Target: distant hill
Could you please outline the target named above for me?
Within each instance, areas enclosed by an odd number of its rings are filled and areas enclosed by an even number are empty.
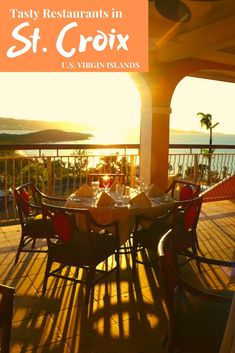
[[[204,131],[200,132],[202,131],[187,130],[174,129],[170,129],[171,134],[172,133],[181,134],[205,134],[205,132]]]
[[[209,134],[208,130],[199,131],[191,130],[186,130],[174,129],[170,129],[170,133],[181,134],[187,134],[202,135]],[[227,133],[219,132],[215,131],[214,133],[213,131],[213,136],[220,135],[231,135]]]
[[[21,134],[10,134],[0,133],[0,143],[3,144],[19,144],[40,143],[52,143],[65,141],[69,141],[84,140],[88,139],[94,135],[87,133],[85,133],[67,132],[56,129],[47,129],[49,130],[44,130],[31,133]]]
[[[73,129],[74,131],[74,123],[67,121],[69,122],[49,122],[45,121],[29,120],[24,119],[6,118],[0,117],[0,133],[2,129],[3,130],[36,130],[57,129]]]

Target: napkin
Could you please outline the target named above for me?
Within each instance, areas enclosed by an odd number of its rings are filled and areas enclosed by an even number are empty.
[[[113,182],[110,188],[109,187],[110,191],[115,191],[116,189],[116,185],[121,185],[120,182],[120,181],[119,177],[116,177]]]
[[[73,193],[77,196],[86,197],[92,197],[93,192],[92,188],[88,185],[87,184],[83,184],[83,185],[79,187],[80,188]]]
[[[113,206],[115,202],[113,198],[105,192],[102,192],[97,202],[97,206],[100,207],[104,207]]]
[[[137,205],[144,208],[145,207],[149,207],[151,206],[151,202],[147,196],[146,196],[144,192],[141,192],[130,200],[130,204],[133,205]]]
[[[164,191],[157,185],[155,184],[151,184],[149,188],[148,196],[151,197],[157,197],[162,196],[164,195]]]

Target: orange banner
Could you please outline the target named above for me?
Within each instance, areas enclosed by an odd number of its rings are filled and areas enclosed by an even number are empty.
[[[148,0],[64,0],[60,1],[46,0],[10,0],[0,2],[0,71],[21,71],[25,72],[38,71],[70,72],[83,71],[112,71],[141,72],[148,71]]]

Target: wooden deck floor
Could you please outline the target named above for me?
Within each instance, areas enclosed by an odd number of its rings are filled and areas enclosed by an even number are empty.
[[[136,276],[132,276],[130,258],[122,257],[121,286],[117,289],[115,281],[115,275],[108,276],[105,282],[96,285],[94,293],[95,301],[88,306],[84,304],[84,288],[80,286],[74,286],[61,280],[49,279],[46,295],[42,297],[42,287],[46,258],[45,254],[35,255],[21,255],[19,263],[14,267],[14,259],[19,240],[20,232],[20,226],[1,226],[0,231],[0,282],[16,287],[15,305],[13,323],[12,346],[12,353],[24,352],[35,353],[47,352],[66,353],[72,352],[77,353],[163,353],[162,338],[166,330],[166,319],[162,304],[156,272],[139,264]],[[203,204],[198,230],[200,248],[204,255],[235,261],[235,201],[222,201],[220,202]],[[186,277],[201,286],[207,287],[235,289],[235,275],[234,271],[218,267],[214,269],[207,265],[203,266],[203,271],[200,275],[194,263],[190,263],[182,268]]]

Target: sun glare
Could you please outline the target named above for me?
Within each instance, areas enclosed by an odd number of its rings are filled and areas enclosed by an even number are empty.
[[[95,131],[102,133],[104,137],[116,130],[121,132],[130,129],[139,129],[140,121],[140,98],[139,93],[134,83],[128,74],[124,73],[0,73],[1,84],[0,89],[1,99],[0,116],[24,119],[51,121],[60,121],[73,122],[78,130]]]

